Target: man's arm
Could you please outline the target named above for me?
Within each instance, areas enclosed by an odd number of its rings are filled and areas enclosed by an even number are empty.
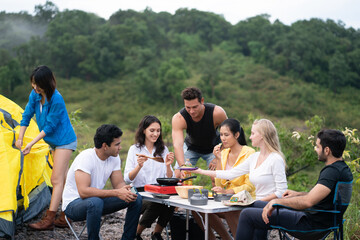
[[[219,126],[222,122],[228,118],[225,111],[222,107],[216,105],[214,109],[213,116],[214,126],[215,128]]]
[[[285,198],[295,197],[299,196],[303,196],[309,194],[306,192],[299,192],[287,189],[283,194],[282,197]]]
[[[92,197],[98,197],[102,198],[109,197],[117,197],[127,202],[131,202],[136,200],[137,195],[132,193],[130,190],[131,186],[126,186],[123,180],[123,178],[121,182],[125,185],[119,189],[110,189],[108,190],[91,187],[91,175],[85,172],[80,170],[76,170],[75,173],[75,179],[77,187],[79,194],[82,199]],[[112,172],[112,176],[114,174],[122,177],[122,175],[120,170]],[[119,187],[121,184],[120,182],[116,182]]]
[[[217,128],[223,121],[227,119],[227,117],[226,113],[222,107],[216,105],[214,109],[213,115],[214,127],[215,128]],[[210,170],[215,170],[217,165],[217,162],[220,161],[216,158],[215,158],[210,162],[209,167]]]
[[[113,188],[115,189],[119,189],[125,186],[126,186],[121,170],[116,170],[118,171],[113,171],[111,175],[110,176],[110,180]]]
[[[172,121],[172,136],[173,144],[174,148],[175,158],[178,163],[179,166],[181,166],[185,163],[183,147],[184,143],[184,135],[183,131],[187,127],[185,119],[183,118],[179,112],[173,116]]]
[[[331,190],[327,187],[326,186],[321,184],[317,184],[308,194],[293,197],[278,199],[271,200],[264,208],[263,210],[262,217],[265,223],[269,223],[268,216],[272,216],[271,215],[274,209],[273,204],[279,204],[300,210],[304,209],[309,208],[320,202],[323,199],[330,194]]]

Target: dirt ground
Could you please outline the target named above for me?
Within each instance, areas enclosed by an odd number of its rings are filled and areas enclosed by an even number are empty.
[[[68,228],[55,228],[54,230],[44,231],[33,231],[28,228],[26,222],[23,226],[18,226],[16,231],[15,238],[17,240],[56,240],[71,239],[75,239],[70,229]],[[123,231],[123,224],[125,220],[126,209],[118,211],[112,214],[107,215],[106,219],[100,230],[101,235],[104,240],[116,240],[121,238]],[[145,230],[142,234],[142,238],[145,240],[151,239],[151,233],[154,226]],[[74,222],[73,224],[76,232],[80,232],[85,222]],[[277,232],[273,231],[270,234],[269,239],[274,240],[278,240]],[[84,240],[88,239],[87,238],[86,228],[80,239]],[[164,240],[166,239],[166,234],[163,230],[162,236]],[[36,219],[33,220],[36,221]]]
[[[76,239],[69,228],[59,228],[55,227],[54,230],[44,231],[33,231],[28,227],[26,222],[23,226],[18,226],[16,231],[15,238],[17,240],[51,240]],[[121,239],[123,231],[123,224],[125,220],[126,209],[114,213],[106,216],[106,219],[101,228],[100,233],[104,240],[112,240]],[[85,223],[86,222],[74,222],[73,224],[76,232],[80,232]],[[143,239],[151,239],[151,229],[147,229],[142,233]],[[87,239],[86,228],[80,239],[83,240]],[[166,237],[165,233],[162,237]]]

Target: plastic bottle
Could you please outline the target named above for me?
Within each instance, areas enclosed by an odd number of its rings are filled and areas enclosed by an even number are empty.
[[[183,185],[193,185],[193,180],[191,179],[185,181],[184,180]],[[185,178],[189,177],[193,176],[192,175],[191,171],[184,171],[185,175]],[[185,164],[186,167],[192,167],[192,165],[189,159],[186,159]]]

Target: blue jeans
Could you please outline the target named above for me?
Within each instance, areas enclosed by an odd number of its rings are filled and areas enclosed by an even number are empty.
[[[259,201],[255,201],[253,205],[242,210],[239,219],[236,236],[236,240],[254,240],[267,239],[267,230],[269,230],[271,225],[276,225],[276,211],[273,211],[271,216],[269,218],[270,223],[266,225],[262,218],[263,207],[265,207],[268,202]],[[280,222],[278,224],[286,228],[301,230],[308,230],[313,228],[310,225],[304,212],[298,211],[294,211],[286,209],[281,209],[279,212]]]
[[[194,166],[196,165],[199,159],[200,158],[204,159],[207,163],[207,166],[209,166],[210,162],[216,157],[211,153],[205,154],[196,152],[188,149],[187,145],[184,143],[183,147],[184,153],[184,158],[186,159],[190,159],[191,164]]]
[[[97,197],[92,197],[84,199],[79,198],[72,201],[66,208],[65,212],[66,216],[75,221],[82,221],[86,219],[88,239],[99,239],[99,235],[101,220],[101,216],[115,212],[125,208],[127,208],[127,211],[125,219],[124,232],[121,239],[126,240],[133,240],[136,235],[136,230],[138,223],[141,210],[142,202],[142,197],[138,194],[136,201],[128,203],[116,197],[101,198]]]

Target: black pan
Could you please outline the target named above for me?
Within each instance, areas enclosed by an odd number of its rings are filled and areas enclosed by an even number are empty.
[[[160,185],[173,186],[180,182],[180,183],[187,180],[198,177],[196,176],[190,176],[192,177],[183,178],[185,179],[175,178],[158,178],[156,179],[157,181]]]

